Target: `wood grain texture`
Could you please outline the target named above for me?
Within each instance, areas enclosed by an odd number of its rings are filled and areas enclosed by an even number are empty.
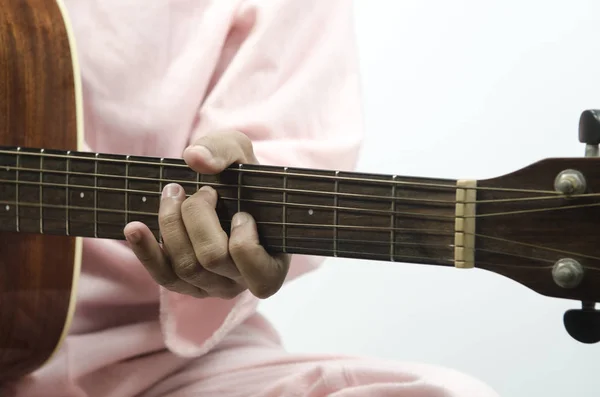
[[[561,158],[544,160],[504,176],[478,182],[477,209],[476,267],[486,269],[505,276],[526,286],[539,293],[547,296],[595,302],[600,302],[600,194],[600,158]],[[568,198],[559,194],[545,193],[534,193],[523,191],[486,190],[486,188],[519,189],[553,191],[555,178],[562,170],[575,169],[584,174],[588,185],[587,196]],[[566,257],[577,259],[585,268],[584,280],[577,288],[569,289],[559,287],[552,278],[552,268],[555,262]],[[504,199],[522,199],[510,202],[482,203],[481,200],[500,200]],[[495,216],[484,216],[490,214],[511,212],[520,212]],[[551,199],[534,199],[545,196],[556,196]]]
[[[7,145],[68,149],[77,150],[77,132],[74,79],[68,38],[60,10],[53,0],[0,0],[0,144]],[[0,233],[0,384],[12,378],[28,373],[42,364],[53,351],[64,326],[70,297],[75,247],[75,238],[19,233]]]

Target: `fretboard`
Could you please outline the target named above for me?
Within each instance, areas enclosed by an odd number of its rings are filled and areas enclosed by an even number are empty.
[[[456,181],[450,180],[256,165],[234,164],[218,175],[197,174],[181,160],[26,148],[0,147],[0,231],[49,234],[108,239],[123,239],[123,227],[131,221],[141,221],[149,227],[160,242],[158,212],[162,188],[169,183],[179,183],[189,196],[205,185],[213,186],[219,194],[217,210],[223,229],[229,231],[231,218],[237,211],[249,212],[256,220],[263,245],[272,252],[447,265],[453,265]]]

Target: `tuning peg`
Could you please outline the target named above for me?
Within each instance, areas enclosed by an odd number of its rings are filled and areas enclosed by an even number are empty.
[[[575,309],[566,311],[563,318],[565,328],[569,335],[581,343],[590,344],[600,342],[600,311],[596,310],[594,303],[583,303],[582,309],[575,310]]]
[[[579,141],[586,144],[585,157],[595,157],[599,156],[599,150],[598,146],[600,143],[600,110],[588,109],[583,112],[580,117],[579,128]]]

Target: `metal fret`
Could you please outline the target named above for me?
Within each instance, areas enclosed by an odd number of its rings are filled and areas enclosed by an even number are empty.
[[[339,171],[336,171],[335,174],[336,178],[334,188],[334,211],[333,234],[333,256],[336,257],[338,256],[337,252],[338,250],[337,246],[338,240],[338,203],[339,181]]]
[[[396,202],[395,198],[396,194],[396,183],[395,183],[397,176],[393,174],[392,181],[391,197],[390,232],[390,261],[394,263],[395,249],[395,222]]]
[[[130,156],[128,155],[126,156],[125,171],[125,191],[124,210],[125,224],[126,226],[129,222],[129,172]]]
[[[94,179],[94,237],[98,239],[98,210],[97,212],[98,204],[98,163],[99,153],[95,153]]]
[[[43,167],[44,149],[40,149],[40,155],[39,170],[40,168],[39,177],[40,184],[39,187],[39,204],[40,208],[39,209],[40,213],[39,226],[39,230],[42,235],[43,233],[43,225],[44,227],[43,220]]]
[[[20,219],[19,198],[19,184],[20,186],[19,177],[19,170],[21,165],[21,161],[20,157],[21,147],[17,147],[16,164],[16,176],[15,174],[16,184],[15,206],[16,212],[16,231],[20,233]]]
[[[243,164],[239,164],[238,167],[238,172],[237,185],[238,183],[237,190],[237,213],[241,212],[241,190],[242,182]]]
[[[196,173],[196,190],[197,192],[200,188],[201,182],[201,178],[202,174],[200,173]]]
[[[65,199],[66,209],[65,207],[66,216],[65,220],[66,234],[68,237],[70,234],[70,225],[69,218],[70,220],[69,210],[70,204],[69,199],[70,195],[69,190],[69,185],[70,161],[71,151],[66,151],[67,159],[66,164],[65,185],[65,189],[66,195]]]
[[[283,188],[283,194],[282,217],[282,249],[283,253],[286,253],[287,247],[287,226],[286,228],[287,223],[286,219],[287,207],[287,189],[288,171],[288,167],[284,167]]]
[[[162,195],[162,192],[164,188],[163,182],[164,176],[164,158],[160,158],[159,175],[159,195]],[[162,234],[159,226],[158,231],[158,241],[161,245],[163,243]]]

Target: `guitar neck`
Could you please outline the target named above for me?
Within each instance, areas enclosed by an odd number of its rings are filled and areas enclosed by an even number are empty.
[[[23,148],[0,147],[0,230],[5,231],[113,239],[123,239],[123,227],[131,221],[141,221],[151,229],[157,239],[161,240],[157,217],[162,189],[167,183],[179,183],[189,196],[205,185],[212,186],[219,194],[217,212],[224,230],[229,231],[231,218],[238,211],[249,212],[256,220],[262,242],[268,251],[300,254],[455,266],[455,230],[457,181],[451,180],[255,165],[233,165],[217,175],[197,174],[181,160],[173,159]]]

